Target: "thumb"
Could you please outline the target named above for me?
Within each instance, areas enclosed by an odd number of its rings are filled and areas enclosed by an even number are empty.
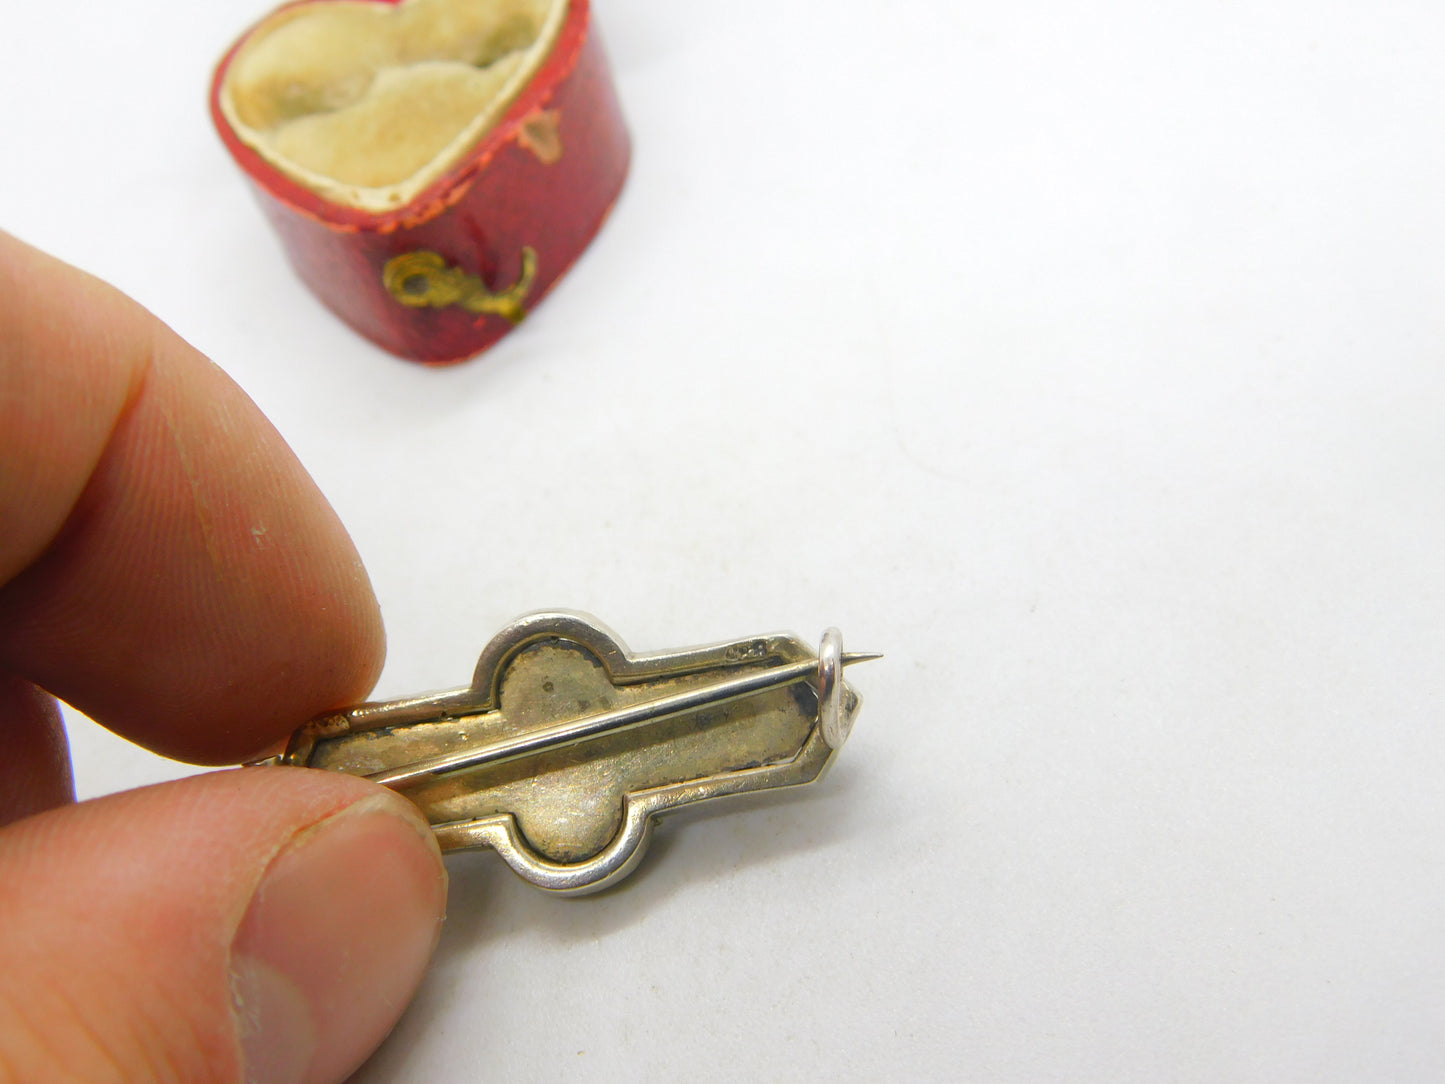
[[[432,834],[406,799],[356,778],[278,767],[222,772],[57,809],[17,822],[0,833],[0,1079],[17,1081],[86,1080],[311,1084],[342,1081],[385,1038],[417,986],[439,933],[447,881]]]

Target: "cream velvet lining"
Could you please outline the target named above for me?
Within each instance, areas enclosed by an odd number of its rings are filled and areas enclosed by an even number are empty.
[[[550,51],[567,11],[567,0],[407,0],[397,5],[357,0],[336,0],[280,10],[260,25],[234,57],[219,92],[222,111],[240,139],[290,178],[333,202],[376,212],[405,204],[438,177],[497,120]]]

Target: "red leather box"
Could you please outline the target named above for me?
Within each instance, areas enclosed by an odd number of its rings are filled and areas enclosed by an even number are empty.
[[[224,143],[251,180],[301,279],[344,321],[384,349],[416,361],[442,365],[472,357],[499,339],[536,306],[596,234],[617,198],[626,174],[631,148],[587,0],[302,0],[273,12],[244,35],[218,64],[211,90],[211,113]]]

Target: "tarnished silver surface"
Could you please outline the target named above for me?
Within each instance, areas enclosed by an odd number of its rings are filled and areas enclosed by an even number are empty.
[[[621,878],[638,863],[658,816],[680,806],[744,792],[813,782],[823,774],[849,734],[861,701],[841,677],[844,665],[876,656],[844,654],[838,630],[828,629],[816,654],[795,636],[776,634],[669,653],[633,656],[601,623],[576,613],[548,612],[523,617],[499,633],[482,652],[471,686],[429,696],[366,704],[321,717],[296,732],[284,754],[269,761],[361,775],[403,792],[423,810],[444,850],[492,847],[526,880],[549,891],[579,893],[597,890]]]

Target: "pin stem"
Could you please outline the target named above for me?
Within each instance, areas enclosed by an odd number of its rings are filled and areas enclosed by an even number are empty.
[[[695,708],[724,703],[762,691],[794,684],[818,673],[817,660],[804,661],[756,671],[722,681],[559,724],[498,741],[484,747],[445,754],[366,776],[369,780],[390,787],[401,787],[424,778],[482,766],[499,764],[544,751],[565,747],[605,733],[616,733]],[[841,660],[844,665],[879,657],[875,655],[845,654]]]

